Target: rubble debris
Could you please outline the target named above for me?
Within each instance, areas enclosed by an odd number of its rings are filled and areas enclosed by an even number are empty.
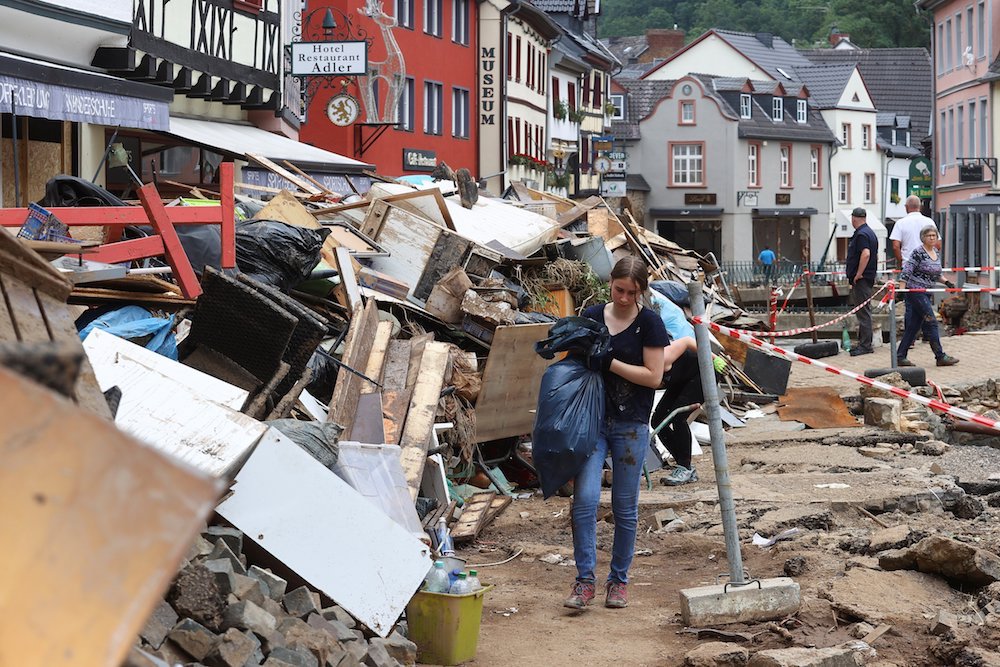
[[[793,577],[801,576],[807,569],[807,559],[803,556],[799,555],[786,560],[783,566],[783,571],[786,576]]]
[[[884,553],[879,556],[879,566],[886,570],[915,570],[939,575],[952,582],[980,586],[985,586],[1000,580],[1000,557],[986,550],[949,538],[937,535],[933,535],[923,539],[913,546]]]
[[[909,527],[905,525],[899,525],[888,528],[884,528],[872,534],[868,547],[870,553],[876,553],[890,549],[894,549],[906,546],[910,543],[911,531]]]
[[[917,452],[926,456],[941,456],[950,449],[950,445],[939,440],[928,440],[916,443],[915,448]]]
[[[896,398],[879,398],[873,397],[864,400],[864,424],[892,431],[901,431],[901,401]]]
[[[940,578],[920,572],[904,571],[881,572],[863,567],[855,567],[828,582],[817,591],[818,596],[829,601],[834,609],[845,616],[863,620],[873,624],[907,622],[925,606],[935,608],[941,607],[958,608],[964,605],[961,595]]]
[[[958,626],[958,619],[957,615],[943,609],[938,611],[930,625],[930,633],[938,636],[947,635],[954,632]]]
[[[747,667],[855,667],[859,664],[855,656],[857,649],[849,647],[810,648],[798,647],[789,648],[762,650],[750,657]]]
[[[684,660],[684,665],[691,667],[711,667],[730,666],[734,667],[746,665],[749,657],[749,652],[746,648],[726,642],[709,642],[700,645],[686,654]]]

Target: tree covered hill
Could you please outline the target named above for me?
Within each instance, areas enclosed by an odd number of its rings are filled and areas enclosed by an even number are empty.
[[[930,47],[930,20],[928,14],[915,12],[912,0],[603,0],[598,25],[598,37],[642,35],[647,28],[677,28],[683,30],[689,40],[712,28],[751,32],[771,32],[801,47],[826,45],[832,27],[851,35],[851,41],[861,47]]]

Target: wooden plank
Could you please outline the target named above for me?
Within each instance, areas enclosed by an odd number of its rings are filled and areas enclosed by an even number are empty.
[[[35,294],[34,290],[23,282],[12,276],[3,276],[3,290],[10,312],[13,316],[13,323],[18,341],[52,341],[49,330]]]
[[[443,231],[438,237],[434,246],[426,260],[423,271],[418,282],[412,288],[413,297],[425,302],[429,297],[435,285],[446,275],[456,267],[461,266],[470,249],[472,242],[458,235]]]
[[[253,216],[253,220],[277,220],[292,226],[313,230],[322,228],[315,218],[302,203],[286,190],[282,190],[279,194],[272,198],[257,214]]]
[[[219,167],[220,197],[220,219],[221,251],[220,264],[222,268],[236,268],[235,217],[235,197],[234,193],[235,175],[233,162],[222,162]]]
[[[188,298],[197,298],[202,292],[198,279],[189,260],[156,189],[155,185],[148,184],[139,189],[138,194],[143,207],[154,229],[163,242],[166,259],[172,270],[172,276],[180,286],[184,296]]]
[[[334,257],[338,273],[340,277],[340,285],[343,289],[346,296],[348,311],[354,312],[364,306],[364,304],[359,287],[358,279],[353,266],[349,249],[342,247],[337,247],[334,251]]]
[[[376,303],[370,299],[364,308],[354,311],[346,339],[342,362],[351,368],[358,371],[367,367],[368,358],[370,354],[378,321]],[[344,427],[343,438],[349,439],[363,382],[359,376],[344,369],[340,369],[329,406],[327,421],[332,421]]]
[[[82,350],[82,345],[73,319],[66,304],[46,294],[36,292],[36,296],[46,319],[50,337],[52,341],[74,346]],[[78,405],[92,413],[112,420],[112,415],[106,399],[101,389],[88,356],[84,354],[75,386],[74,396]]]
[[[8,309],[8,303],[5,294],[4,283],[5,277],[0,273],[0,342],[16,342],[18,339],[14,321],[15,314]]]
[[[597,196],[591,196],[581,202],[577,202],[572,208],[559,214],[556,220],[561,227],[567,226],[585,214],[589,210],[601,205],[604,200]]]
[[[545,370],[554,360],[546,360],[534,352],[534,344],[548,335],[549,325],[544,324],[497,326],[483,373],[482,386],[476,405],[476,442],[481,442],[531,433],[533,426],[541,378]]]
[[[385,444],[385,436],[382,418],[382,395],[376,392],[361,395],[358,402],[357,415],[354,421],[351,437],[358,442],[373,444]]]
[[[380,200],[391,203],[401,208],[422,216],[451,231],[455,231],[455,227],[446,202],[439,189],[422,190],[379,197]],[[426,197],[433,200],[433,207],[426,202],[420,200]]]
[[[383,427],[386,444],[397,444],[404,425],[412,390],[407,388],[407,378],[412,344],[410,340],[391,340],[388,345],[382,375]]]
[[[418,493],[431,436],[438,404],[445,377],[445,372],[449,362],[450,348],[446,343],[430,342],[425,347],[416,384],[410,402],[405,423],[399,442],[401,449],[401,461],[412,497],[415,502]]]
[[[407,371],[406,388],[411,391],[416,384],[426,345],[434,340],[434,335],[429,333],[413,336],[410,340],[411,346],[410,350],[409,363]]]
[[[274,173],[280,176],[310,195],[316,195],[323,194],[321,190],[315,186],[292,173],[267,158],[257,154],[247,153],[247,158]]]
[[[493,490],[475,494],[463,505],[463,511],[455,526],[451,528],[451,537],[456,542],[471,540],[478,535],[496,494]]]
[[[493,522],[512,502],[513,497],[504,495],[496,495],[492,500],[485,516],[479,530],[480,532]]]
[[[72,287],[72,283],[37,253],[22,245],[13,234],[4,229],[0,229],[0,271],[7,274],[18,277],[22,281],[32,287],[38,288],[64,301]]]
[[[383,371],[393,327],[393,323],[389,321],[379,321],[376,327],[374,341],[365,371],[365,375],[381,383]],[[371,393],[377,391],[378,387],[366,381],[361,393]]]
[[[0,402],[5,408],[0,424],[0,502],[5,510],[0,516],[0,531],[11,537],[0,552],[0,611],[5,619],[0,629],[4,665],[121,665],[141,628],[173,579],[190,544],[223,490],[222,484],[133,440],[109,423],[84,412],[44,388],[0,368]],[[73,545],[69,548],[51,548],[55,544]]]
[[[369,236],[391,256],[387,257],[372,257],[369,261],[372,268],[411,286],[415,290],[425,271],[440,237],[450,232],[420,216],[383,202],[376,202],[372,207],[362,232]],[[382,217],[371,215],[371,211],[380,206],[389,206]],[[368,233],[373,231],[373,216],[382,223],[376,233]],[[427,290],[428,295],[434,283]],[[450,270],[450,265],[445,271]]]
[[[335,193],[307,174],[288,160],[282,160],[285,166],[299,176],[316,187],[320,189],[321,193],[325,195],[342,196],[338,193]]]
[[[152,294],[139,291],[123,290],[113,290],[85,287],[77,287],[68,297],[67,302],[72,305],[98,305],[108,303],[130,303],[154,305],[160,308],[177,310],[186,306],[194,305],[196,299],[189,299],[179,296],[173,296],[167,293],[159,294]]]

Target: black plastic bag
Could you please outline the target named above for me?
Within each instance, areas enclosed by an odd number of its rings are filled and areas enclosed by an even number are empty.
[[[277,288],[282,291],[287,291],[309,278],[313,268],[320,262],[320,253],[324,240],[331,233],[329,229],[307,229],[272,220],[253,220],[236,224],[236,257],[238,270],[254,279]]]
[[[610,335],[605,325],[589,318],[571,316],[561,318],[549,329],[549,337],[535,343],[535,351],[544,358],[551,359],[559,352],[567,351],[573,353],[578,353],[586,356],[601,355],[607,352],[610,347]]]
[[[330,403],[338,375],[338,367],[334,359],[328,352],[318,349],[312,355],[307,363],[307,368],[312,371],[311,378],[305,388],[316,399],[324,403]]]
[[[576,476],[582,466],[595,451],[605,411],[604,381],[601,372],[589,370],[579,358],[571,357],[549,366],[542,378],[535,423],[532,435],[532,457],[544,498],[552,496],[561,487]]]
[[[670,280],[659,280],[648,283],[650,287],[669,299],[678,306],[683,307],[689,306],[690,300],[687,286],[679,282]]]

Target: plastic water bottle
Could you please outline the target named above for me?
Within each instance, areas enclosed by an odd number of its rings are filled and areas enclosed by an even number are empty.
[[[425,587],[428,592],[439,593],[447,593],[450,587],[450,583],[448,575],[445,569],[445,563],[439,560],[435,562],[433,567],[425,579]]]
[[[458,575],[458,579],[452,584],[450,589],[448,592],[453,595],[464,595],[472,592],[470,588],[466,573],[463,572]]]
[[[850,334],[845,326],[842,331],[842,347],[844,351],[851,351],[851,343]]]
[[[471,592],[479,591],[482,587],[476,570],[470,570],[468,574],[467,581]]]
[[[453,542],[448,529],[446,519],[443,517],[439,519],[436,530],[436,534],[438,542],[438,551],[443,556],[453,556],[455,552]]]

